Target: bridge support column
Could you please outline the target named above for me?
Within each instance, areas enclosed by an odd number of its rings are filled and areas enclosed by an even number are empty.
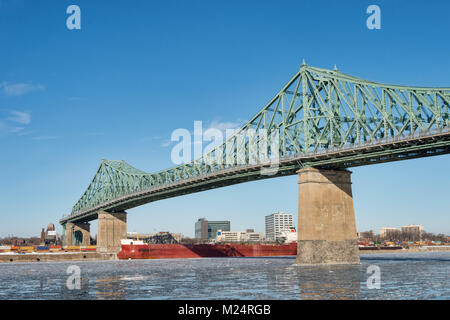
[[[65,232],[65,245],[68,246],[77,244],[84,246],[90,245],[90,224],[86,222],[78,223],[72,223],[68,222],[70,223],[66,223]]]
[[[98,224],[97,247],[97,252],[119,252],[121,249],[121,245],[120,240],[126,238],[127,236],[126,218],[127,212],[118,212],[112,213],[104,211],[100,211],[98,214]]]
[[[73,232],[74,224],[69,222],[65,224],[65,231],[64,246],[74,245],[73,244]]]
[[[298,171],[299,177],[298,232],[298,246],[295,264],[356,264],[360,262],[351,186],[351,172],[346,170],[321,170],[313,168],[306,168]]]

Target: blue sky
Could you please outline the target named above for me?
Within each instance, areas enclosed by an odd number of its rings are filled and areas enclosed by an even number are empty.
[[[168,142],[173,129],[182,128],[192,130],[194,120],[202,120],[205,126],[233,126],[252,117],[297,71],[303,59],[311,66],[331,68],[336,64],[342,72],[377,82],[409,85],[450,87],[450,4],[446,1],[207,1],[130,1],[0,0],[0,235],[38,236],[41,228],[67,214],[85,190],[102,159],[123,159],[137,168],[150,172],[172,167]],[[353,188],[357,226],[359,231],[415,223],[424,225],[426,231],[450,234],[449,155],[353,168]],[[199,218],[230,220],[233,231],[251,228],[264,232],[264,215],[280,210],[297,215],[297,177],[291,176],[228,187],[161,201],[129,210],[127,231],[148,232],[167,230],[193,236],[195,221]],[[381,7],[381,30],[369,30],[366,26],[366,7],[375,3]],[[81,7],[81,30],[68,30],[66,9],[71,3]],[[91,229],[95,235],[97,226],[94,222]]]

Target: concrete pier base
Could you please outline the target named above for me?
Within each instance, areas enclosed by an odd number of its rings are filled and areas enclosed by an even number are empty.
[[[79,245],[86,246],[90,245],[90,224],[86,222],[76,223],[70,223],[70,222],[66,224],[65,233],[65,245],[68,246],[77,244]]]
[[[68,221],[65,226],[64,242],[63,244],[64,246],[73,245],[73,223],[69,223]]]
[[[126,238],[127,236],[126,218],[127,214],[126,212],[117,212],[113,213],[104,211],[100,211],[98,214],[98,224],[97,247],[97,252],[107,252],[118,253],[121,249],[121,245],[120,240]]]
[[[298,244],[297,257],[295,261],[295,265],[330,264],[359,264],[360,262],[351,186],[351,172],[346,170],[321,170],[313,168],[306,168],[298,171],[299,177],[298,235]]]

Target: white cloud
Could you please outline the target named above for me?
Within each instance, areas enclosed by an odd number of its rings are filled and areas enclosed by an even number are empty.
[[[156,136],[146,137],[141,139],[141,142],[146,142],[150,141],[161,140],[162,138],[161,136],[157,135]]]
[[[73,96],[73,97],[66,98],[70,101],[79,101],[83,99],[80,97]]]
[[[28,131],[20,130],[22,131],[18,132],[18,136],[23,136],[28,135],[33,133],[33,131]]]
[[[240,120],[234,121],[221,121],[216,119],[209,122],[203,122],[202,127],[203,134],[209,129],[217,129],[222,132],[224,136],[227,129],[237,129],[241,127],[244,121]],[[204,144],[204,141],[194,141],[193,136],[194,138],[194,131],[192,130],[188,132],[190,132],[192,139],[191,145],[195,145]],[[169,147],[173,141],[165,139],[160,142],[160,147]],[[146,138],[141,141],[160,140],[163,138],[160,136],[155,136]]]
[[[25,112],[10,110],[12,111],[9,111],[12,116],[12,117],[6,119],[8,120],[22,124],[28,125],[31,121],[31,115],[29,112]]]
[[[0,120],[0,133],[4,133],[9,131],[8,128],[8,127],[4,122]]]
[[[0,85],[0,88],[5,95],[10,96],[19,96],[35,91],[41,91],[45,89],[44,85],[38,84],[16,83],[14,84],[6,82],[2,82]]]
[[[4,121],[0,120],[0,135],[16,133],[20,133],[24,128],[25,127],[11,126],[11,125]]]
[[[9,134],[16,134],[21,135],[24,130],[26,125],[28,125],[31,121],[31,114],[28,112],[24,112],[13,110],[9,111],[10,117],[4,119],[0,119],[0,135]]]
[[[220,121],[216,119],[211,122],[208,128],[208,129],[212,128],[217,129],[221,131],[224,131],[228,129],[237,129],[241,127],[242,125],[242,121],[234,121],[236,122],[230,121]]]
[[[87,132],[89,133],[85,133],[85,135],[90,136],[103,136],[104,134],[104,132]]]
[[[10,130],[8,130],[12,133],[17,133],[25,129],[23,128],[25,127],[10,127]]]
[[[50,140],[57,139],[60,137],[56,136],[35,136],[37,137],[33,137],[32,140]]]
[[[171,143],[173,141],[169,140],[166,140],[162,142],[161,145],[163,147],[168,147]]]

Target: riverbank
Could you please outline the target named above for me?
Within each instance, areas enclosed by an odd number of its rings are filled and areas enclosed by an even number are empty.
[[[423,252],[445,252],[450,251],[450,246],[425,246],[421,247],[412,247],[403,249],[391,250],[381,250],[377,249],[371,250],[360,250],[360,254],[364,254],[395,253],[402,253]]]
[[[111,260],[117,260],[117,254],[113,253],[82,252],[62,252],[60,253],[34,253],[16,254],[18,253],[6,254],[4,253],[0,254],[0,263],[2,262],[6,263],[11,262],[46,262],[69,261],[88,261]]]
[[[82,252],[60,252],[58,253],[29,253],[21,254],[13,253],[9,254],[5,253],[0,253],[0,263],[17,262],[48,262],[71,261],[90,261],[113,260],[117,260],[117,254],[113,253]],[[359,251],[360,255],[367,254],[403,253],[422,252],[443,252],[450,251],[450,246],[428,246],[424,247],[411,247],[407,249],[388,250],[384,249],[364,250]]]

